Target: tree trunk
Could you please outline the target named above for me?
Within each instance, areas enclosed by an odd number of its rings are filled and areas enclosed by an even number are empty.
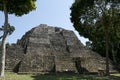
[[[108,37],[108,33],[106,33],[106,76],[109,76],[110,75],[109,70],[109,53],[108,52],[109,48],[109,44],[108,40],[109,42]]]
[[[108,26],[108,24],[107,26],[105,22],[104,25],[104,30],[105,32],[104,31],[105,35],[106,48],[106,76],[109,76],[110,75],[109,70],[109,35],[108,37],[109,33],[108,29],[109,31]],[[105,21],[106,23],[106,19],[104,19]],[[105,12],[104,15],[106,15]]]
[[[109,76],[110,75],[109,70],[109,50],[108,52],[109,48],[109,35],[108,37],[109,33],[109,29],[108,31],[109,24],[105,22],[108,22],[106,18],[108,18],[104,16],[107,16],[105,12],[103,11],[102,10],[103,14],[103,23],[102,21],[104,28],[105,39],[106,45],[106,76]],[[105,6],[107,5],[107,0],[105,0]],[[104,10],[106,10],[106,6],[105,8],[104,6]]]
[[[6,41],[7,33],[8,19],[8,14],[6,5],[6,1],[4,0],[3,0],[4,6],[3,5],[4,10],[4,14],[5,18],[4,27],[2,28],[4,28],[3,32],[2,45],[2,51],[1,62],[0,73],[0,77],[4,77],[5,67],[5,62],[6,48]]]
[[[112,45],[112,58],[114,63],[116,64],[116,55],[115,57],[116,52],[113,44]]]

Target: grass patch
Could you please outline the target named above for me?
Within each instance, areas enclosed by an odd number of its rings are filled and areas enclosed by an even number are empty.
[[[5,78],[0,78],[0,80],[120,80],[120,74],[113,74],[109,77],[102,77],[95,75],[86,75],[72,74],[54,74],[40,75],[35,75],[29,74],[23,75],[19,75],[15,73],[10,72],[6,72],[5,74]]]
[[[120,74],[111,74],[111,76],[116,76],[120,77]]]
[[[5,77],[1,79],[0,80],[34,80],[31,76],[33,75],[19,75],[15,73],[11,72],[6,72],[5,75]]]

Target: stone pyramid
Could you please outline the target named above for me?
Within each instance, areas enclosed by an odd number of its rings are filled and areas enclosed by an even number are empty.
[[[76,36],[73,31],[67,30],[61,28],[48,26],[44,24],[42,24],[32,29],[25,34],[21,39],[17,41],[17,43],[12,45],[12,46],[7,49],[6,62],[6,69],[8,70],[12,70],[19,73],[40,73],[59,72],[65,72],[69,71],[74,72],[82,72],[80,73],[89,72],[97,72],[99,68],[105,70],[105,58],[101,57],[100,55],[85,47]],[[111,72],[115,72],[116,71],[110,61],[110,70]]]

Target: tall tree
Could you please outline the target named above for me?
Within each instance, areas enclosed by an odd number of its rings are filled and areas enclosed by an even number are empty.
[[[15,14],[17,16],[21,16],[25,14],[27,14],[31,11],[35,9],[36,9],[35,2],[37,0],[0,0],[0,10],[4,12],[5,20],[3,28],[2,43],[2,56],[0,64],[1,65],[0,68],[0,76],[3,77],[4,75],[5,65],[5,61],[6,47],[6,37],[7,39],[8,32],[7,32],[9,27],[8,18],[8,14]]]
[[[110,40],[110,35],[108,34],[113,33],[109,31],[113,28],[111,28],[111,24],[114,24],[110,22],[112,21],[110,20],[114,19],[111,17],[110,9],[112,5],[114,2],[114,0],[75,0],[75,1],[72,6],[71,9],[71,21],[73,24],[75,28],[79,33],[81,35],[87,38],[91,41],[92,41],[93,44],[97,46],[99,45],[100,46],[104,46],[107,48],[104,50],[106,54],[106,75],[109,75],[109,63],[108,59],[109,55],[108,53]],[[113,8],[119,9],[119,5],[115,5],[115,7]],[[120,24],[118,21],[117,24]],[[119,2],[118,0],[117,4]],[[117,28],[116,25],[115,28]],[[105,45],[102,44],[104,43]]]

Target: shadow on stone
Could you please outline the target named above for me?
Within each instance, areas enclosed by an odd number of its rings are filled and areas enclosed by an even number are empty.
[[[54,66],[49,73],[54,74],[56,73],[56,68],[54,63]]]
[[[77,58],[73,58],[73,59],[75,63],[75,65],[79,74],[83,74],[88,73],[90,72],[85,68],[81,66],[81,58],[79,57],[75,57]]]
[[[15,67],[13,70],[13,72],[18,73],[20,65],[21,65],[21,60]]]

